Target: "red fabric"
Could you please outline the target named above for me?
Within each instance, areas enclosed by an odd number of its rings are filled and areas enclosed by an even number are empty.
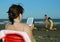
[[[14,34],[7,34],[5,37],[4,42],[25,42],[24,38],[20,35]]]

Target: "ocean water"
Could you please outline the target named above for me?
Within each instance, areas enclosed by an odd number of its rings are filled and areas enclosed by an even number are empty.
[[[44,23],[44,19],[34,19],[34,23]],[[10,21],[7,19],[0,19],[0,24],[2,23],[5,24],[3,23],[8,23]],[[60,19],[52,19],[54,23],[55,22],[60,23]],[[22,19],[22,23],[26,23],[27,21],[27,19]]]
[[[41,28],[45,26],[44,19],[34,19],[34,26],[38,28]],[[60,28],[60,19],[53,19],[55,27],[56,27]],[[10,23],[8,19],[0,19],[0,24],[5,24]],[[22,19],[22,23],[26,23],[27,21],[27,19]],[[48,23],[48,25],[49,25],[49,24]]]

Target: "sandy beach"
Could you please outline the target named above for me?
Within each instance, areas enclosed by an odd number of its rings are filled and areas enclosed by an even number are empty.
[[[48,30],[48,32],[44,27],[44,25],[40,25],[40,27],[35,27],[40,29],[35,29],[33,30],[33,34],[37,42],[60,42],[60,24],[54,26],[58,29],[56,31],[52,31]],[[4,24],[0,24],[0,30],[5,29],[5,25]]]

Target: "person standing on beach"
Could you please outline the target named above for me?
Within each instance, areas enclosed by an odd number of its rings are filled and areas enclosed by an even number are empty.
[[[45,28],[48,28],[48,18],[46,14],[45,13],[44,20],[45,24]]]
[[[30,28],[27,24],[23,24],[21,23],[23,12],[24,10],[22,6],[20,5],[13,4],[9,9],[8,12],[9,22],[10,20],[11,24],[7,24],[5,29],[8,30],[13,30],[21,32],[26,32],[28,35],[31,41],[32,42],[34,42],[34,39],[31,28],[34,28],[34,23]],[[12,38],[12,40],[13,40],[13,39]],[[18,40],[18,39],[17,38],[17,40]],[[29,42],[29,41],[28,40],[28,42]]]

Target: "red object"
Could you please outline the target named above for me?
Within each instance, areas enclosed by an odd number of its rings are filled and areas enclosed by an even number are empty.
[[[4,38],[4,42],[26,42],[22,35],[18,34],[6,34],[6,36]]]

